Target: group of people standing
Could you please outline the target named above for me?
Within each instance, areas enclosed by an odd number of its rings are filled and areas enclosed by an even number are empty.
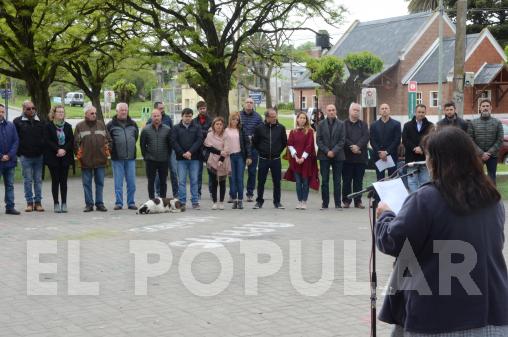
[[[276,109],[267,109],[264,120],[254,109],[253,99],[247,98],[243,111],[230,113],[228,122],[221,117],[212,118],[208,115],[206,103],[200,100],[197,105],[198,114],[194,119],[192,109],[186,108],[181,111],[181,121],[175,125],[161,102],[156,102],[150,118],[140,132],[136,122],[130,118],[127,103],[117,103],[115,116],[106,125],[97,118],[95,106],[85,106],[85,119],[77,124],[73,133],[72,127],[65,119],[64,106],[53,106],[47,124],[38,119],[33,102],[24,101],[22,115],[10,123],[5,118],[5,108],[0,104],[0,171],[4,179],[6,208],[7,214],[20,214],[14,207],[13,179],[18,155],[22,168],[27,212],[43,212],[41,191],[43,166],[47,166],[51,175],[54,212],[67,213],[67,176],[75,156],[81,167],[85,204],[84,212],[106,211],[103,195],[105,169],[110,157],[114,179],[115,211],[124,208],[123,192],[124,180],[127,188],[125,206],[135,210],[137,138],[145,164],[149,198],[166,197],[168,193],[166,181],[169,173],[173,195],[185,206],[187,199],[187,177],[190,181],[190,201],[193,209],[200,209],[203,169],[207,168],[208,188],[213,204],[212,209],[223,209],[226,193],[226,181],[229,180],[229,201],[234,209],[243,209],[244,188],[247,202],[253,202],[257,178],[257,195],[253,209],[263,208],[264,202],[264,188],[270,171],[273,185],[273,206],[284,210],[281,200],[281,180],[295,181],[298,209],[306,209],[310,188],[317,190],[321,184],[321,210],[328,210],[330,202],[330,170],[333,178],[333,207],[338,210],[351,207],[364,208],[360,195],[353,200],[348,197],[352,192],[361,190],[369,156],[368,143],[372,148],[372,161],[392,159],[396,164],[402,139],[406,163],[426,160],[421,140],[435,127],[426,117],[426,108],[424,104],[417,105],[415,116],[401,128],[400,122],[390,117],[389,104],[380,105],[380,118],[369,127],[360,117],[361,106],[355,102],[350,105],[348,118],[344,121],[338,119],[335,105],[326,106],[325,117],[318,123],[315,133],[305,112],[297,113],[295,128],[288,133],[283,125],[279,123]],[[494,182],[498,151],[503,139],[503,130],[500,121],[490,116],[491,101],[485,100],[480,103],[481,117],[468,123],[457,116],[453,101],[444,105],[445,117],[437,126],[456,126],[468,133],[475,143],[478,154],[487,166],[489,175]],[[413,192],[430,179],[427,167],[409,168],[408,189]],[[375,169],[378,181],[394,173],[396,165],[382,171]],[[281,159],[289,160],[289,167],[283,176]],[[244,187],[244,171],[247,166],[247,181]]]

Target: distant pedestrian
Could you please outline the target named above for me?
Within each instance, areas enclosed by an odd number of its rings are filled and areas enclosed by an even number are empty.
[[[233,209],[243,209],[244,174],[246,164],[248,166],[252,164],[251,153],[252,153],[250,140],[244,131],[240,121],[240,116],[239,112],[234,112],[229,114],[229,124],[225,131],[225,150],[230,156],[231,167],[230,190],[230,195],[233,200]]]
[[[44,162],[43,156],[45,143],[44,138],[44,123],[40,121],[36,113],[36,109],[34,105],[31,101],[25,101],[22,106],[23,111],[21,116],[15,118],[13,122],[16,128],[19,139],[18,155],[21,163],[24,183],[24,191],[27,204],[25,212],[30,212],[34,211],[43,212],[44,210],[41,204],[42,196],[42,174]]]
[[[6,214],[13,215],[18,215],[21,213],[15,209],[14,190],[14,181],[15,169],[17,162],[16,154],[19,145],[19,141],[15,125],[11,122],[7,121],[6,116],[6,110],[4,105],[0,104],[0,176],[3,180],[5,189],[4,195]]]
[[[52,193],[55,213],[67,213],[67,184],[69,168],[74,163],[74,137],[72,127],[69,123],[65,121],[65,112],[63,104],[52,107],[50,114],[50,120],[45,127],[45,137],[46,145],[44,153],[44,161],[50,172],[52,183]],[[60,190],[61,204],[59,198],[59,192]]]
[[[295,129],[290,131],[287,146],[290,153],[289,166],[283,178],[290,181],[295,181],[296,185],[296,191],[298,202],[296,209],[307,210],[307,202],[310,188],[317,190],[319,189],[318,166],[316,156],[314,136],[314,132],[310,125],[309,118],[306,113],[300,112],[297,116]]]
[[[203,141],[202,136],[202,130],[192,119],[193,111],[189,108],[182,109],[182,119],[180,123],[174,127],[171,133],[171,143],[176,154],[178,169],[179,191],[179,200],[184,208],[187,200],[187,189],[186,185],[188,176],[190,179],[190,186],[192,209],[200,209],[198,190],[198,177],[202,145]]]
[[[345,158],[344,150],[345,140],[345,132],[344,123],[337,118],[336,108],[333,104],[326,107],[326,113],[327,117],[319,123],[317,130],[317,140],[318,152],[317,157],[320,163],[321,177],[321,189],[322,201],[321,210],[328,210],[330,196],[329,195],[329,184],[330,168],[332,169],[335,209],[342,210],[341,201],[341,177],[343,165]]]
[[[211,130],[204,141],[204,145],[208,153],[207,164],[208,173],[211,181],[211,192],[213,204],[212,211],[217,209],[224,210],[224,204],[223,204],[226,191],[226,181],[231,171],[230,159],[229,154],[225,149],[224,124],[224,119],[221,117],[217,117],[212,121]],[[217,192],[219,188],[219,197],[218,199]]]
[[[270,170],[273,184],[273,203],[275,208],[280,209],[285,209],[281,202],[281,154],[284,150],[287,144],[287,136],[285,127],[278,123],[276,110],[269,108],[265,114],[265,122],[255,128],[252,140],[253,146],[259,154],[258,183],[256,203],[254,209],[262,208],[264,201],[264,189],[268,173]]]
[[[77,124],[74,133],[74,139],[76,156],[81,166],[83,189],[84,187],[85,205],[84,212],[92,212],[94,203],[97,211],[106,212],[107,208],[104,205],[103,192],[104,186],[105,170],[110,152],[111,138],[103,122],[97,119],[96,108],[90,104],[85,107],[85,119]],[[95,202],[94,200],[92,186],[92,178],[95,183]]]
[[[162,116],[160,110],[154,109],[151,116],[151,124],[146,125],[141,132],[140,141],[140,146],[143,157],[145,161],[146,173],[148,181],[148,195],[150,199],[155,198],[155,177],[159,176],[159,197],[166,198],[167,190],[168,163],[171,150],[171,129],[166,125],[162,124]]]

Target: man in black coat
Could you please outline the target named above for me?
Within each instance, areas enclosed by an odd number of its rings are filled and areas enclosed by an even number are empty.
[[[355,192],[362,190],[364,173],[367,165],[368,158],[367,147],[369,140],[369,132],[367,124],[360,119],[361,106],[357,103],[351,103],[349,110],[349,118],[344,122],[345,128],[345,159],[342,174],[343,183],[342,200],[345,208],[349,208],[352,200],[347,197],[352,191]],[[365,208],[361,201],[361,196],[354,198],[354,206],[361,209]],[[351,190],[351,183],[353,186],[353,190]]]
[[[370,142],[373,149],[373,158],[374,162],[380,160],[387,161],[390,156],[393,161],[394,166],[382,171],[379,171],[376,166],[376,175],[378,181],[385,178],[385,171],[388,171],[388,176],[394,173],[396,169],[396,165],[398,158],[397,153],[398,147],[401,141],[401,124],[390,117],[390,108],[388,104],[385,103],[380,105],[380,112],[381,118],[376,121],[371,125],[370,132]]]
[[[200,100],[197,104],[198,115],[193,120],[196,125],[200,127],[202,134],[202,140],[206,139],[208,132],[211,127],[212,122],[212,118],[208,115],[206,102]],[[206,161],[202,154],[203,154],[203,146],[199,152],[199,159],[200,163],[198,175],[198,191],[199,199],[201,199],[201,195],[203,168],[204,164],[206,164]],[[208,177],[208,189],[211,196],[211,180],[209,175]]]
[[[326,107],[326,113],[327,117],[319,123],[317,130],[317,144],[318,148],[317,157],[320,163],[320,168],[322,180],[321,182],[322,204],[321,210],[328,209],[329,199],[329,182],[330,168],[332,168],[333,175],[334,197],[335,208],[342,211],[341,200],[341,177],[343,165],[345,158],[344,148],[345,142],[345,130],[344,123],[337,118],[336,108],[333,104]]]
[[[285,209],[280,201],[281,197],[281,162],[280,157],[287,144],[287,136],[285,127],[277,122],[277,113],[273,108],[269,108],[265,115],[265,122],[255,128],[252,140],[252,145],[259,154],[258,173],[258,182],[256,203],[254,209],[262,208],[264,201],[263,197],[264,191],[264,187],[269,170],[271,171],[273,186],[273,199],[274,207],[278,209]]]
[[[456,107],[454,102],[452,101],[451,101],[444,104],[444,112],[445,118],[444,118],[436,124],[438,127],[453,126],[457,127],[461,129],[465,132],[467,133],[468,131],[468,123],[463,119],[459,117],[458,116],[456,112]]]
[[[404,126],[402,134],[402,142],[405,148],[405,159],[406,163],[421,161],[425,161],[425,154],[421,142],[424,136],[428,134],[434,127],[433,123],[429,122],[426,117],[426,106],[423,104],[417,104],[415,115],[411,121],[407,122]],[[416,191],[420,186],[429,181],[429,173],[427,167],[424,165],[416,167],[410,167],[407,169],[407,173],[413,173],[413,175],[408,176],[408,187],[410,192]]]

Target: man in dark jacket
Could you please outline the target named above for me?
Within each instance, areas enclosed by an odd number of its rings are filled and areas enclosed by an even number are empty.
[[[85,106],[85,120],[78,123],[75,128],[74,134],[75,150],[76,156],[81,166],[83,189],[84,187],[85,205],[84,212],[91,212],[95,203],[97,211],[106,212],[107,210],[104,204],[103,195],[105,171],[110,151],[111,138],[103,122],[97,119],[96,108],[91,105]],[[94,201],[92,189],[92,178],[95,182],[95,202]]]
[[[6,111],[4,105],[0,104],[0,174],[4,182],[5,192],[6,214],[14,215],[18,215],[21,213],[15,209],[14,196],[14,175],[17,162],[16,157],[16,153],[18,149],[19,141],[15,125],[12,123],[6,120]]]
[[[260,125],[255,128],[252,139],[253,149],[254,147],[259,155],[258,179],[257,196],[256,202],[254,209],[262,208],[264,201],[263,197],[264,191],[264,187],[269,170],[271,171],[273,186],[273,199],[274,207],[280,209],[285,209],[281,202],[281,162],[280,157],[287,144],[287,136],[285,127],[277,122],[277,112],[271,108],[265,113],[265,123]]]
[[[137,124],[130,117],[128,113],[128,105],[123,102],[119,102],[116,107],[117,114],[113,118],[106,126],[112,140],[112,148],[111,157],[114,180],[115,198],[115,203],[114,210],[119,210],[123,208],[123,184],[125,179],[127,187],[127,203],[128,209],[137,210],[135,202],[136,180],[136,143],[138,138],[139,132]]]
[[[318,124],[316,140],[318,149],[317,158],[320,163],[320,168],[322,180],[321,183],[322,205],[321,209],[324,210],[328,209],[329,201],[329,184],[330,168],[332,168],[335,208],[342,211],[341,200],[341,177],[343,165],[345,158],[344,148],[345,142],[345,132],[344,123],[337,119],[336,108],[333,104],[326,107],[326,113],[327,117]]]
[[[212,118],[208,115],[206,102],[200,100],[197,104],[198,115],[193,120],[201,129],[203,142],[206,137],[211,126],[212,122]],[[201,191],[202,183],[203,167],[206,163],[205,159],[202,154],[203,154],[203,145],[199,152],[199,159],[200,163],[198,175],[198,191],[199,199],[201,199]],[[208,187],[209,193],[211,196],[211,180],[209,175],[208,177]]]
[[[387,161],[389,156],[393,160],[394,166],[380,172],[376,166],[376,172],[377,180],[385,179],[385,170],[390,175],[394,173],[396,169],[396,165],[398,157],[397,154],[398,147],[401,141],[401,123],[391,118],[390,117],[390,108],[388,104],[385,103],[380,105],[380,112],[381,118],[376,121],[371,125],[370,132],[370,142],[373,149],[373,158],[374,162],[380,160]]]
[[[176,156],[174,152],[175,151],[171,151],[168,162],[170,181],[171,179],[171,186],[174,198],[178,197],[178,190],[177,167]],[[163,102],[158,101],[154,103],[154,109],[158,109],[162,114],[162,118],[161,123],[168,126],[171,130],[173,127],[173,121],[169,115],[165,113],[165,106]],[[160,182],[159,177],[160,176],[156,175],[155,182],[155,194],[158,196],[160,193]],[[147,121],[145,125],[149,125],[152,124],[151,116]]]
[[[369,140],[369,132],[367,124],[360,119],[361,106],[357,103],[351,103],[349,110],[349,118],[344,122],[345,130],[345,145],[344,149],[345,155],[345,159],[342,172],[343,185],[342,196],[342,201],[345,208],[349,208],[352,200],[347,197],[351,192],[357,192],[363,189],[363,179],[368,159],[367,147]],[[365,208],[361,200],[361,196],[354,198],[354,206],[361,209]],[[351,190],[351,183],[353,186],[353,190]]]
[[[42,195],[42,174],[44,159],[43,160],[44,146],[44,125],[37,116],[34,104],[30,101],[25,101],[22,106],[23,111],[21,116],[15,118],[13,122],[16,128],[19,139],[18,155],[21,162],[24,182],[24,191],[27,204],[25,211],[30,213],[34,210],[40,212],[45,211],[41,205]]]
[[[405,123],[402,134],[402,140],[405,150],[405,162],[408,163],[419,161],[425,161],[425,154],[421,142],[424,136],[428,134],[432,129],[434,125],[426,119],[426,106],[423,104],[417,104],[415,115],[411,121]],[[427,167],[424,165],[416,167],[408,167],[407,173],[412,173],[414,174],[407,177],[409,192],[417,191],[420,186],[429,181],[429,173]]]
[[[499,120],[491,116],[491,104],[490,100],[486,99],[481,101],[480,106],[480,118],[474,119],[471,123],[468,132],[476,145],[478,154],[481,158],[482,162],[486,165],[488,174],[494,183],[495,185],[496,181],[497,161],[499,149],[503,143],[504,135],[502,124]]]
[[[465,132],[469,131],[468,130],[468,123],[457,115],[455,103],[451,101],[444,104],[444,110],[445,118],[444,118],[436,124],[438,127],[453,126],[457,127],[461,129]]]
[[[197,123],[194,123],[192,119],[193,111],[189,108],[182,109],[182,119],[180,123],[174,127],[171,133],[171,143],[176,155],[178,171],[179,191],[179,200],[184,208],[186,203],[186,186],[187,176],[190,176],[190,186],[192,209],[200,209],[198,190],[198,177],[202,144],[203,144],[203,138],[202,130]]]
[[[252,137],[254,133],[254,130],[260,125],[264,125],[261,117],[254,109],[254,102],[252,98],[248,97],[245,101],[244,109],[240,112],[240,116],[242,127],[247,137],[252,141]],[[247,169],[248,173],[248,177],[246,185],[246,192],[247,202],[253,202],[254,190],[256,186],[256,171],[258,164],[258,153],[256,149],[252,146],[251,158],[252,162]]]
[[[162,116],[160,110],[154,109],[152,112],[151,123],[145,126],[141,132],[140,141],[140,146],[143,157],[145,161],[147,180],[148,178],[148,194],[150,199],[155,198],[155,178],[157,175],[160,179],[159,181],[160,187],[159,196],[165,199],[167,192],[167,186],[168,162],[171,150],[171,129],[166,125],[162,124]]]

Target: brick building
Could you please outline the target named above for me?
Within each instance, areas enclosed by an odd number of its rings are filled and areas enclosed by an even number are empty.
[[[427,104],[430,120],[437,120],[438,56],[438,35],[439,17],[438,13],[418,13],[404,16],[367,22],[355,21],[342,37],[327,53],[341,57],[353,52],[369,51],[383,59],[383,70],[364,81],[363,86],[376,88],[378,105],[385,102],[391,106],[392,115],[402,122],[408,120],[408,81],[418,81],[417,103]],[[485,29],[480,33],[467,35],[465,71],[475,73],[474,86],[465,88],[464,107],[465,118],[477,111],[477,106],[479,98],[488,97],[493,101],[493,113],[508,113],[508,75],[506,67],[506,54],[489,31]],[[451,100],[453,91],[453,71],[455,36],[455,26],[445,14],[444,19],[444,53],[442,78],[443,82],[443,102]],[[310,80],[307,75],[293,87],[297,109],[304,102],[304,108],[316,107],[324,110],[324,106],[334,102],[334,97],[319,89],[319,85]],[[364,120],[373,120],[375,116],[364,109]]]

